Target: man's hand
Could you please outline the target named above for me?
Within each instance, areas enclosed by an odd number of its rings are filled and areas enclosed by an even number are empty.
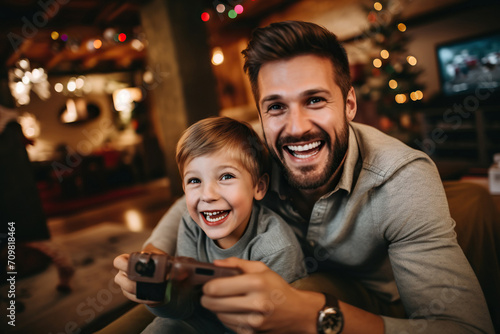
[[[213,261],[216,265],[226,267],[236,267],[241,269],[245,274],[231,277],[216,279],[206,283],[203,288],[202,305],[215,313],[222,322],[228,327],[239,333],[252,333],[256,331],[269,331],[275,333],[316,333],[316,323],[317,313],[324,303],[324,297],[321,293],[300,290],[293,288],[276,273],[260,262],[243,260],[236,258]]]
[[[162,304],[154,301],[149,301],[137,299],[136,294],[136,282],[129,279],[127,274],[127,270],[129,258],[129,254],[123,254],[116,257],[113,262],[114,266],[118,271],[115,277],[114,282],[120,286],[124,295],[129,299],[135,302],[145,304],[149,306],[157,306]],[[143,251],[153,253],[162,254],[166,253],[151,245],[147,245]]]

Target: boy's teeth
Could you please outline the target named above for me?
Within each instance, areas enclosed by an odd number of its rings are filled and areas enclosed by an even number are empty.
[[[318,141],[304,145],[291,145],[287,146],[288,149],[295,152],[296,151],[305,151],[313,149],[319,146],[320,146],[321,142],[319,141]]]
[[[211,212],[203,212],[204,215],[206,220],[210,222],[216,222],[221,220],[227,217],[229,213],[229,211],[215,211]],[[213,218],[211,217],[213,216],[218,216]],[[220,215],[219,217],[218,215]]]

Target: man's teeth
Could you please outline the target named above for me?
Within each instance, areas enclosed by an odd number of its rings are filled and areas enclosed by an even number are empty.
[[[287,146],[288,149],[295,152],[296,151],[300,151],[298,152],[310,150],[320,146],[321,142],[319,141],[317,141],[315,142],[304,145],[291,145]]]
[[[206,220],[210,222],[216,222],[221,220],[227,217],[229,213],[229,211],[215,211],[211,212],[203,212],[204,215]],[[211,216],[217,216],[220,215],[222,216],[211,218]]]

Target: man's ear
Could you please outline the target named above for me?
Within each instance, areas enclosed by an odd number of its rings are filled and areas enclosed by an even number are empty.
[[[267,191],[269,182],[269,175],[266,173],[261,176],[257,182],[254,189],[254,199],[259,201],[263,199]]]
[[[348,121],[352,121],[354,118],[356,114],[357,110],[357,104],[356,95],[353,87],[351,87],[346,97],[345,107],[346,117]]]

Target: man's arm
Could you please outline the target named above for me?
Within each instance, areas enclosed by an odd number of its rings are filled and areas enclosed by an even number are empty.
[[[293,288],[277,274],[262,263],[255,261],[248,261],[235,258],[214,261],[215,265],[240,268],[245,274],[234,277],[215,279],[205,284],[203,288],[202,305],[217,314],[218,318],[227,326],[235,331],[247,328],[258,331],[271,331],[275,333],[317,333],[316,323],[318,312],[326,302],[323,294],[316,292],[300,290]],[[340,301],[340,308],[344,315],[345,323],[343,333],[384,333],[382,318]]]

